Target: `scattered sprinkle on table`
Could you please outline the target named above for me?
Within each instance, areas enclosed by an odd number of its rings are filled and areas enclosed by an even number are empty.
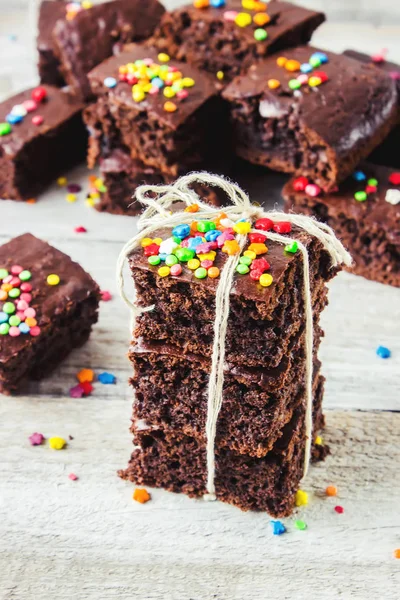
[[[99,381],[103,384],[114,384],[116,383],[116,379],[115,375],[112,374],[107,372],[104,372],[98,375],[98,381]]]
[[[112,296],[110,292],[105,290],[103,290],[100,292],[101,296],[101,300],[106,302],[111,300],[112,298]]]
[[[338,505],[334,507],[334,510],[338,513],[340,514],[344,513],[344,508],[342,506]]]
[[[77,385],[69,389],[69,396],[72,398],[82,398],[84,394],[84,391],[80,384]]]
[[[298,490],[296,493],[295,503],[297,507],[302,506],[304,506],[308,504],[308,493],[302,490]]]
[[[151,495],[148,493],[146,489],[142,488],[136,488],[133,494],[133,500],[142,504],[146,503],[147,502],[151,499]]]
[[[272,529],[273,535],[278,535],[278,536],[283,534],[286,532],[286,528],[284,524],[281,521],[277,520],[271,520],[270,522]]]
[[[67,178],[62,176],[57,179],[57,185],[61,187],[65,187],[67,184]]]
[[[78,480],[78,476],[76,474],[72,473],[71,472],[68,476],[68,477],[71,481],[75,481]]]
[[[36,433],[31,434],[28,439],[29,439],[31,445],[34,446],[41,445],[45,439],[43,435],[40,433],[34,432]]]
[[[337,489],[335,486],[331,485],[329,487],[328,485],[325,491],[325,492],[327,496],[332,497],[337,496]]]
[[[83,391],[83,395],[85,396],[89,396],[92,392],[94,388],[93,387],[91,383],[87,381],[85,381],[83,382],[78,384],[81,388]]]
[[[296,520],[294,524],[297,530],[303,530],[307,529],[307,524],[302,520]]]
[[[400,548],[396,549],[394,551],[394,558],[399,559],[400,559]]]
[[[64,448],[66,444],[66,440],[60,437],[54,436],[56,437],[53,437],[49,438],[49,444],[50,448],[56,450],[60,450]]]
[[[88,230],[84,227],[82,226],[78,226],[74,228],[74,231],[77,233],[86,233],[87,231]]]
[[[390,358],[391,354],[391,352],[388,348],[383,346],[379,346],[376,350],[376,353],[380,358],[385,359]]]
[[[76,376],[77,378],[80,383],[89,382],[93,382],[94,378],[94,374],[93,370],[84,368],[79,371]]]

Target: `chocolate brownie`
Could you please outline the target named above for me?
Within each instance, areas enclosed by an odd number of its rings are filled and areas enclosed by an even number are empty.
[[[348,249],[354,260],[354,266],[350,269],[353,273],[381,283],[400,287],[400,173],[388,168],[365,163],[334,192],[327,193],[319,192],[317,196],[311,195],[319,190],[304,178],[293,179],[284,187],[283,194],[286,210],[311,215],[329,224]]]
[[[152,50],[132,43],[119,55],[108,59],[88,74],[93,94],[98,97],[98,102],[89,108],[85,116],[90,132],[89,165],[99,157],[103,148],[107,150],[118,147],[129,152],[130,156],[170,177],[176,177],[180,172],[190,170],[203,163],[205,157],[216,155],[225,143],[223,134],[225,130],[224,105],[220,98],[215,82],[208,74],[200,72],[193,66],[172,61]],[[146,83],[138,84],[139,79]]]
[[[83,105],[78,99],[67,92],[51,86],[45,85],[38,88],[26,90],[0,103],[0,199],[26,200],[33,197],[43,191],[44,188],[58,176],[84,159],[87,145],[87,132],[82,120]]]
[[[165,175],[153,168],[145,165],[138,160],[132,159],[126,151],[115,149],[100,161],[100,171],[106,190],[94,206],[98,211],[135,216],[143,210],[143,206],[133,197],[137,186],[144,184],[151,185],[171,182],[172,178]],[[223,199],[213,190],[204,186],[197,186],[197,191],[201,196],[203,201],[216,206],[220,205]]]
[[[272,0],[268,3],[251,0],[217,0],[208,2],[201,0],[165,13],[150,43],[176,59],[190,63],[201,69],[206,70],[223,82],[229,81],[238,74],[246,70],[257,61],[274,51],[308,42],[314,31],[325,19],[324,13],[312,11],[283,1]]]
[[[245,75],[239,76],[224,90],[223,96],[230,104],[231,120],[234,131],[234,143],[237,154],[248,161],[277,170],[310,177],[324,189],[329,190],[345,179],[364,158],[383,140],[397,120],[397,94],[395,82],[384,72],[343,55],[339,55],[307,46],[301,46],[288,51],[282,55],[276,54],[251,67]]]
[[[94,67],[112,55],[117,45],[131,42],[144,40],[151,35],[165,10],[158,0],[114,0],[79,11],[73,19],[61,19],[56,22],[53,32],[54,51],[60,63],[60,70],[66,81],[71,87],[85,99],[90,99],[91,93],[87,75]]]
[[[65,358],[73,348],[80,346],[87,341],[93,324],[97,321],[97,315],[100,293],[97,284],[80,266],[60,251],[30,234],[25,234],[15,238],[0,247],[1,306],[0,317],[0,389],[1,393],[12,393],[21,389],[28,380],[43,378]]]
[[[273,516],[287,516],[292,512],[295,502],[295,495],[302,477],[305,449],[304,418],[304,408],[300,405],[294,412],[291,420],[283,428],[280,436],[270,451],[263,457],[259,458],[237,453],[224,446],[216,444],[216,470],[215,485],[217,498],[245,510],[265,510]],[[139,447],[134,450],[127,469],[120,472],[120,476],[138,484],[164,488],[170,491],[184,493],[191,497],[200,497],[206,492],[206,453],[205,444],[197,438],[186,435],[180,431],[168,427],[162,428],[140,421],[133,424],[134,441]],[[313,440],[324,423],[321,407],[323,392],[323,379],[318,382],[314,398]]]
[[[53,30],[56,23],[59,19],[65,18],[67,10],[68,0],[43,0],[40,5],[38,26],[37,47],[39,58],[38,68],[41,83],[62,87],[66,83],[59,70],[59,62],[54,52],[54,45],[52,37]]]
[[[385,139],[372,153],[368,158],[368,161],[378,164],[399,169],[400,167],[400,124],[397,124],[388,135]],[[388,74],[395,82],[397,86],[399,114],[399,123],[400,121],[400,65],[387,61],[381,54],[375,57],[352,50],[348,50],[343,53],[347,56],[368,64],[372,64]]]

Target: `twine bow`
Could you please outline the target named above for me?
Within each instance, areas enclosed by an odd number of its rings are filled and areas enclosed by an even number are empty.
[[[177,202],[184,202],[187,206],[197,204],[199,209],[195,216],[205,220],[213,220],[222,210],[202,202],[197,194],[190,186],[197,184],[221,188],[231,201],[231,205],[222,208],[223,212],[234,222],[245,219],[251,221],[266,217],[275,222],[281,220],[288,221],[319,240],[330,256],[333,268],[343,263],[348,266],[352,263],[351,257],[329,226],[310,217],[273,211],[264,212],[263,207],[252,205],[248,196],[239,186],[222,177],[205,172],[189,174],[178,179],[175,183],[167,185],[143,185],[136,189],[136,199],[147,207],[138,220],[138,234],[124,245],[117,262],[117,284],[123,299],[130,308],[134,319],[142,312],[152,310],[154,306],[140,308],[127,297],[124,288],[123,268],[126,259],[144,238],[161,228],[172,228],[181,224],[190,224],[193,220],[193,213],[183,211],[171,212],[170,207]],[[241,253],[247,242],[247,235],[237,235],[240,252],[234,255],[229,255],[221,271],[215,297],[215,307],[214,336],[208,390],[206,432],[207,446],[207,493],[204,497],[208,500],[215,500],[215,444],[217,421],[223,398],[225,346],[230,304],[230,294],[236,269]],[[266,235],[269,239],[285,245],[296,241],[303,260],[303,290],[305,311],[306,389],[306,440],[303,478],[307,473],[310,461],[312,442],[312,390],[313,368],[313,319],[310,282],[308,251],[302,242],[293,238],[269,231]],[[252,228],[250,232],[264,234],[267,232]]]

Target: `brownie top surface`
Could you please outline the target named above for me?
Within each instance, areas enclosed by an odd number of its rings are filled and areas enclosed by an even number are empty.
[[[0,136],[0,147],[6,155],[13,156],[27,143],[35,139],[52,131],[74,115],[82,110],[84,105],[74,96],[53,86],[43,84],[39,87],[46,89],[46,97],[43,101],[37,102],[37,108],[31,112],[28,112],[21,122],[11,125],[12,130],[9,134]],[[0,123],[5,122],[8,114],[12,111],[13,107],[17,106],[32,100],[32,91],[38,88],[31,88],[13,96],[0,103]],[[38,125],[32,123],[32,118],[37,116],[43,117],[43,122]]]
[[[385,122],[391,118],[396,109],[397,101],[396,86],[392,79],[385,73],[369,65],[345,56],[307,46],[300,46],[270,56],[250,68],[246,74],[236,77],[224,91],[223,96],[229,101],[259,101],[259,114],[264,118],[279,118],[293,112],[304,126],[313,130],[329,145],[333,147],[337,152],[350,150],[356,143],[367,136],[371,136]],[[327,61],[314,68],[310,64],[311,57],[316,54],[326,57]],[[305,76],[306,82],[297,89],[292,89],[288,82],[296,80],[298,76]],[[311,86],[307,83],[308,78],[320,76],[326,79],[316,86]],[[292,62],[293,71],[279,65],[277,61],[282,58]],[[311,71],[304,73],[297,67],[307,64]],[[280,84],[273,90],[269,87],[270,79]]]
[[[5,363],[23,348],[38,341],[46,328],[54,326],[53,321],[56,316],[67,312],[83,301],[91,294],[98,294],[98,286],[89,274],[85,272],[80,265],[72,261],[70,257],[43,241],[30,234],[24,234],[13,239],[0,247],[0,268],[12,273],[11,268],[16,265],[31,273],[31,277],[27,282],[32,289],[27,292],[32,297],[25,300],[36,312],[35,318],[41,331],[37,337],[25,333],[15,337],[8,335],[0,335],[0,362]],[[4,316],[4,309],[5,303],[14,303],[15,310],[13,314],[18,314],[18,302],[25,298],[21,287],[21,295],[15,299],[8,297],[0,302],[0,314]],[[58,285],[50,285],[47,281],[48,275],[58,275],[60,280]]]
[[[385,199],[389,189],[393,190],[396,197],[400,198],[400,172],[381,166],[364,162],[354,174],[362,173],[365,178],[359,181],[353,175],[343,182],[335,192],[321,193],[318,197],[312,198],[303,191],[298,191],[292,186],[297,179],[291,179],[285,186],[283,190],[283,196],[285,200],[294,202],[294,211],[296,203],[322,203],[327,207],[328,213],[335,218],[345,215],[346,219],[363,222],[363,228],[369,228],[376,225],[385,230],[390,242],[400,246],[400,204],[392,204]],[[366,191],[369,179],[376,179],[378,183],[376,191],[369,192],[365,201],[358,201],[354,198],[356,193]]]
[[[176,128],[184,122],[207,101],[218,94],[218,83],[213,77],[191,65],[172,59],[165,63],[161,63],[158,58],[159,53],[153,49],[148,48],[135,44],[128,44],[123,52],[104,61],[89,73],[89,79],[93,93],[97,95],[107,94],[109,103],[121,105],[135,113],[145,111],[162,121],[171,127]],[[132,94],[133,85],[124,81],[118,81],[115,87],[107,88],[103,81],[110,77],[119,80],[119,68],[146,58],[153,60],[158,65],[166,65],[182,73],[182,79],[187,78],[194,80],[195,84],[191,87],[184,88],[188,93],[186,98],[181,99],[176,96],[169,99],[164,94],[162,89],[156,94],[147,93],[144,99],[139,102],[133,99]],[[172,101],[178,108],[173,112],[167,112],[164,107],[167,101]]]
[[[264,25],[268,35],[267,38],[259,43],[267,47],[273,45],[282,35],[299,26],[302,22],[306,22],[313,17],[319,16],[321,24],[325,18],[323,13],[317,11],[313,11],[287,2],[275,0],[271,0],[268,4],[264,3],[265,11],[270,16],[270,21]],[[211,6],[204,8],[196,8],[191,4],[185,5],[174,10],[173,14],[189,13],[192,20],[209,22],[220,21],[229,29],[234,28],[239,31],[243,37],[254,43],[254,30],[262,26],[253,23],[249,26],[241,27],[225,14],[230,12],[251,14],[252,18],[255,14],[260,12],[259,8],[252,10],[244,8],[241,0],[227,0],[224,6],[219,8]],[[259,6],[263,5],[260,1]]]
[[[352,50],[347,50],[343,53],[344,55],[362,62],[366,64],[370,64],[374,66],[387,73],[396,83],[399,95],[398,100],[400,106],[400,65],[386,60],[383,56],[374,57],[367,54]]]
[[[37,41],[39,50],[47,50],[52,48],[53,46],[52,32],[55,25],[58,20],[64,18],[66,14],[66,6],[69,2],[66,0],[45,0],[41,2],[39,10],[38,33]]]

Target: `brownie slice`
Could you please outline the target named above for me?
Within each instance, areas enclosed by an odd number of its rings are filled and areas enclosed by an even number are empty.
[[[243,7],[241,0],[229,0],[222,2],[212,2],[207,6],[198,8],[192,3],[165,13],[151,41],[158,48],[176,59],[190,63],[219,77],[223,82],[228,81],[267,55],[277,50],[309,42],[314,31],[325,19],[324,13],[312,11],[283,1],[272,0],[268,4],[260,2],[247,2],[247,7]]]
[[[83,105],[78,99],[67,92],[51,86],[45,85],[38,88],[26,90],[0,103],[0,199],[26,200],[33,197],[43,191],[48,184],[84,159],[87,145],[87,132],[82,120]]]
[[[39,10],[38,32],[37,41],[37,47],[39,58],[38,68],[41,83],[62,87],[66,83],[59,70],[59,62],[54,52],[54,45],[52,35],[55,24],[60,19],[65,18],[67,10],[68,0],[43,0],[40,5]]]
[[[60,69],[67,83],[85,99],[90,99],[91,93],[87,75],[94,67],[112,55],[116,45],[136,41],[143,41],[151,35],[165,10],[158,0],[113,0],[78,12],[74,18],[70,20],[64,19],[58,20],[53,31],[54,50],[60,63]]]
[[[7,394],[19,391],[29,379],[39,379],[44,377],[64,359],[73,348],[80,346],[87,341],[93,324],[97,321],[97,316],[100,294],[97,284],[80,266],[60,251],[30,234],[25,234],[17,237],[0,247],[1,304],[0,308],[0,391]]]
[[[131,43],[117,56],[111,57],[90,72],[89,77],[92,92],[99,100],[84,114],[90,129],[89,165],[102,153],[102,148],[109,149],[119,148],[128,151],[132,157],[172,178],[182,172],[201,165],[206,157],[211,160],[225,144],[223,133],[225,129],[224,108],[214,81],[209,75],[201,72],[192,66],[173,61],[169,62],[168,57],[159,56],[156,51]],[[137,84],[138,76],[149,82],[146,92]]]
[[[305,187],[306,181],[301,179],[291,179],[282,190],[286,208],[284,209],[309,215],[327,223],[333,228],[354,259],[354,265],[350,270],[356,274],[381,283],[400,287],[400,173],[388,168],[365,163],[335,191],[328,193],[320,192],[318,196],[310,196],[309,192],[314,188]]]
[[[253,66],[245,75],[239,76],[224,90],[223,96],[230,103],[231,119],[234,132],[234,143],[237,154],[248,161],[282,171],[312,178],[322,188],[328,190],[333,188],[350,174],[361,160],[380,144],[397,121],[397,93],[395,83],[387,74],[353,59],[307,46],[301,46],[286,52],[284,56],[276,54]]]
[[[367,54],[352,50],[346,50],[343,54],[349,57],[359,61],[365,64],[369,64],[374,66],[386,73],[395,81],[397,88],[398,95],[398,99],[399,111],[400,109],[400,67],[398,64],[388,61],[383,58],[375,59],[371,56]]]
[[[265,510],[273,516],[288,516],[294,508],[296,492],[303,474],[305,446],[304,421],[304,406],[299,406],[294,412],[292,419],[283,427],[282,434],[268,453],[260,458],[236,453],[225,446],[216,445],[216,470],[215,485],[217,498],[245,510]],[[164,488],[170,491],[184,493],[191,497],[198,497],[206,494],[206,445],[195,437],[191,437],[171,428],[160,428],[154,425],[138,421],[134,427],[134,442],[140,446],[133,451],[127,470],[120,472],[120,476],[138,484]],[[323,378],[318,383],[314,398],[313,440],[324,423],[321,407],[323,392]]]

